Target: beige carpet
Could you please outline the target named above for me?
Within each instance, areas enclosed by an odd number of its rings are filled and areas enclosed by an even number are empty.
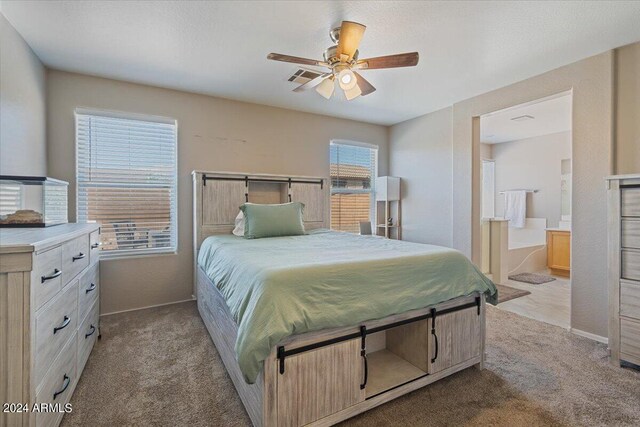
[[[485,371],[469,369],[347,421],[346,425],[371,426],[402,425],[425,426],[483,426],[640,425],[640,372],[611,366],[607,361],[605,346],[571,334],[562,329],[490,307],[488,313],[488,357]],[[105,317],[102,321],[102,340],[97,343],[72,399],[73,412],[64,416],[62,426],[152,425],[157,426],[236,426],[249,424],[249,420],[199,316],[194,301],[174,305]]]

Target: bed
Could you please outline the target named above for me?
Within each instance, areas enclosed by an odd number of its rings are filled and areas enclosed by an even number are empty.
[[[373,236],[357,236],[328,231],[329,192],[324,178],[201,172],[193,172],[194,208],[195,290],[199,311],[254,425],[331,425],[471,366],[482,368],[484,359],[485,298],[494,303],[497,295],[494,284],[485,277],[459,252],[447,248],[393,241]],[[247,201],[261,203],[300,201],[306,205],[304,220],[307,235],[248,240],[231,234],[238,206]]]

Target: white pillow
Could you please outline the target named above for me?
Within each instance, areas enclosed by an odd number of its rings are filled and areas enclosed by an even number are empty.
[[[240,211],[236,217],[235,220],[235,227],[233,231],[233,234],[237,236],[242,237],[244,236],[245,225],[245,221],[244,216],[242,211]]]

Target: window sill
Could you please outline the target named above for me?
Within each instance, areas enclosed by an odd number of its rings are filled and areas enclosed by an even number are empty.
[[[166,250],[150,252],[142,253],[136,253],[132,252],[126,253],[100,253],[100,261],[123,260],[145,258],[163,256],[172,256],[177,255],[178,252],[177,249],[171,248]]]

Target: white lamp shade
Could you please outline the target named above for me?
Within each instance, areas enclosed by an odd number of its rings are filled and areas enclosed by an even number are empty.
[[[400,177],[383,176],[376,178],[376,189],[375,187],[376,195],[376,200],[381,201],[396,201],[400,200]]]
[[[358,85],[355,85],[354,87],[350,89],[344,90],[345,96],[347,100],[351,100],[361,95],[362,92]]]
[[[316,91],[321,95],[327,99],[330,99],[334,91],[335,87],[335,85],[332,77],[330,77],[325,79],[316,87]]]

